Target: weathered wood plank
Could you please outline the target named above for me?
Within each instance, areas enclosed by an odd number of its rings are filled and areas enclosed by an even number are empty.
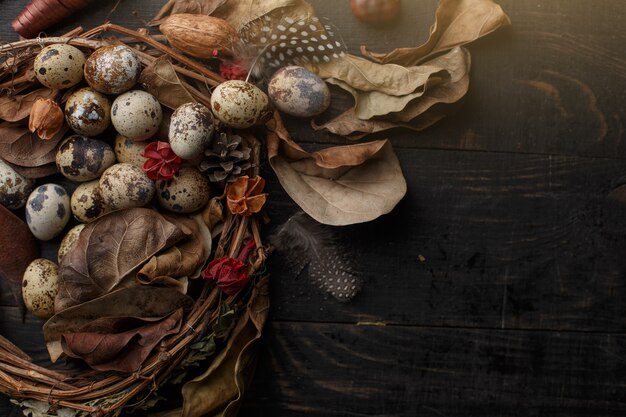
[[[398,153],[407,179],[409,192],[393,213],[371,223],[340,229],[344,245],[353,255],[356,267],[363,271],[366,284],[361,295],[347,305],[328,300],[309,284],[306,272],[297,278],[281,272],[280,265],[273,263],[274,278],[272,282],[273,318],[283,320],[328,321],[339,322],[382,321],[390,323],[474,327],[622,331],[626,328],[626,286],[623,279],[626,265],[622,254],[626,251],[626,206],[609,197],[611,190],[626,181],[624,160],[400,149]],[[283,195],[280,188],[270,175],[268,210],[276,225],[285,220],[285,213],[296,209]]]
[[[622,416],[626,411],[623,391],[626,386],[624,351],[626,347],[626,337],[622,334],[587,334],[578,332],[510,331],[469,329],[361,326],[336,324],[271,322],[266,329],[257,372],[243,407],[242,416],[264,415],[281,416],[300,414],[315,416],[468,416],[561,416],[565,417]],[[22,345],[33,357],[43,360],[45,353],[38,339],[28,343],[22,338]],[[9,409],[5,399],[0,399],[0,415],[6,415]],[[14,317],[16,309],[4,307],[2,312]],[[7,329],[7,323],[2,322],[1,332]],[[16,323],[8,323],[13,332]]]
[[[626,92],[626,60],[622,54],[626,35],[623,23],[623,6],[620,0],[563,0],[544,2],[533,0],[500,0],[500,4],[511,17],[514,25],[470,46],[473,53],[472,86],[457,114],[423,133],[395,131],[378,136],[392,136],[398,145],[417,148],[435,148],[617,157],[626,157],[626,145],[623,141],[625,120],[625,111],[622,105]],[[391,27],[377,28],[358,22],[351,14],[348,2],[340,3],[311,0],[320,15],[329,17],[339,29],[352,53],[357,53],[359,45],[366,44],[373,50],[384,51],[395,47],[416,45],[425,41],[438,1],[403,2],[402,18]],[[109,17],[114,22],[133,27],[141,26],[160,6],[162,2],[120,2],[115,12],[108,15],[115,2],[95,2],[87,13],[79,14],[75,20],[53,29],[50,33],[60,33],[79,24],[89,27],[102,23]],[[295,137],[304,142],[343,143],[343,139],[315,132],[300,121],[289,120],[288,125]],[[8,24],[11,18],[19,12],[28,0],[20,0],[4,5],[0,37],[4,41],[16,39]]]
[[[327,324],[274,323],[268,328],[257,374],[241,415],[246,416],[270,415],[281,416],[305,414],[309,416],[420,416],[424,417],[457,416],[549,416],[556,417],[621,416],[626,414],[624,352],[626,341],[625,335],[443,329],[430,328],[380,327]]]

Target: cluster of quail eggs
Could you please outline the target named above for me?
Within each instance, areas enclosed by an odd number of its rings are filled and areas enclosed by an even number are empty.
[[[142,70],[140,59],[132,49],[124,45],[113,45],[100,48],[87,57],[79,48],[66,44],[55,44],[43,48],[34,61],[34,71],[39,82],[49,88],[66,92],[64,115],[71,134],[62,140],[56,150],[56,164],[62,180],[39,185],[15,172],[11,166],[0,161],[0,203],[11,209],[25,208],[26,222],[35,237],[43,241],[52,240],[61,235],[70,222],[75,224],[61,241],[58,253],[59,264],[77,240],[84,225],[115,210],[157,204],[163,209],[176,213],[191,213],[202,209],[209,200],[211,190],[208,178],[196,167],[210,146],[215,128],[246,129],[263,123],[271,117],[274,108],[296,117],[312,117],[327,110],[330,100],[330,93],[325,83],[313,73],[301,67],[287,67],[275,73],[268,86],[268,95],[249,82],[233,80],[222,83],[211,93],[211,109],[199,103],[186,103],[177,108],[170,117],[166,117],[157,98],[136,86]],[[26,305],[35,316],[46,318],[52,316],[58,278],[58,265],[47,259],[36,259],[26,270],[23,281],[23,293]],[[142,154],[147,145],[154,140],[168,141],[173,153],[184,161],[183,165],[171,179],[152,180],[142,168],[147,160]]]
[[[43,48],[34,61],[34,69],[38,81],[48,88],[64,91],[67,98],[64,107],[65,121],[71,132],[56,147],[56,164],[60,175],[40,185],[16,172],[11,166],[0,160],[0,203],[13,210],[24,207],[25,221],[35,237],[44,242],[62,236],[69,224],[73,225],[61,241],[57,259],[59,263],[78,238],[84,225],[114,210],[157,204],[166,210],[178,213],[190,213],[201,209],[210,199],[209,181],[193,165],[182,168],[171,181],[152,181],[142,169],[146,159],[141,154],[148,143],[155,140],[167,140],[158,133],[170,120],[164,121],[162,106],[155,97],[137,86],[142,68],[140,60],[132,49],[124,45],[115,45],[99,48],[87,57],[79,48],[66,44],[55,44]],[[47,318],[52,316],[58,278],[58,264],[46,259],[36,259],[25,271],[22,291],[26,306],[36,317]],[[180,134],[184,142],[194,135],[185,133],[183,129],[195,129],[197,124],[187,122]],[[158,186],[160,198],[154,198]]]

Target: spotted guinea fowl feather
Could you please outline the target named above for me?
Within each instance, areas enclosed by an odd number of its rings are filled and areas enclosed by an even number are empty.
[[[276,15],[266,15],[254,20],[240,28],[241,45],[235,53],[253,75],[258,78],[265,74],[270,74],[280,67],[292,65],[318,64],[345,56],[346,47],[343,41],[330,24],[324,23],[317,17],[308,17],[296,18],[283,13]]]
[[[354,269],[350,258],[345,251],[338,245],[335,233],[329,228],[318,223],[303,212],[299,212],[291,217],[272,234],[269,239],[270,243],[280,254],[285,261],[287,267],[296,277],[308,266],[309,277],[315,285],[338,300],[344,302],[351,300],[361,289],[362,281],[360,276]]]

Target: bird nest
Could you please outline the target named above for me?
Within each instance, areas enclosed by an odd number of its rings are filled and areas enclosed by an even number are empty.
[[[220,286],[217,279],[189,279],[188,290],[192,302],[183,306],[183,315],[176,327],[159,341],[137,368],[129,372],[77,366],[81,361],[69,360],[69,370],[58,366],[42,366],[33,362],[28,355],[6,338],[0,336],[0,391],[35,416],[118,416],[124,408],[149,408],[159,399],[159,390],[169,383],[182,388],[183,396],[174,415],[186,415],[192,407],[196,415],[236,408],[244,388],[241,383],[243,374],[253,372],[254,346],[258,340],[268,312],[268,279],[264,267],[267,252],[260,234],[259,204],[252,202],[257,210],[248,210],[245,199],[251,197],[247,181],[262,186],[262,179],[258,175],[260,143],[252,134],[246,133],[244,139],[251,150],[250,167],[241,174],[246,174],[243,187],[241,182],[213,186],[214,196],[196,218],[205,224],[210,232],[208,258],[214,261],[229,259],[242,261],[243,272],[249,279],[238,287]],[[34,58],[44,45],[65,43],[78,47],[87,55],[102,46],[124,44],[132,48],[145,69],[162,57],[168,57],[168,82],[185,91],[197,102],[210,106],[210,89],[225,80],[206,66],[170,48],[157,36],[111,24],[106,24],[88,31],[78,28],[63,36],[20,41],[0,46],[4,61],[0,67],[0,86],[4,96],[23,95],[40,87],[32,71]],[[57,170],[49,163],[45,165],[26,164],[22,167],[11,165],[20,173],[46,180]],[[65,100],[67,95],[57,91],[57,100]],[[162,287],[154,282],[146,286]]]

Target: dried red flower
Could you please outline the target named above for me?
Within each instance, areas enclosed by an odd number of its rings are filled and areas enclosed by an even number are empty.
[[[153,180],[170,180],[178,171],[183,160],[173,152],[169,143],[160,141],[156,141],[147,145],[141,153],[141,156],[149,159],[144,163],[143,168],[149,178]]]
[[[265,184],[265,180],[259,176],[250,179],[248,176],[241,176],[233,183],[228,185],[226,192],[227,200],[227,205],[232,214],[247,216],[259,212],[265,203],[267,198],[267,194],[262,192]]]
[[[245,68],[242,67],[239,61],[232,62],[230,63],[222,61],[219,68],[220,74],[222,77],[228,80],[244,80],[247,78],[248,72]]]
[[[238,258],[224,257],[211,261],[208,265],[202,272],[202,277],[206,279],[215,279],[218,287],[226,294],[230,296],[234,295],[242,289],[247,284],[250,279],[246,262],[250,252],[255,246],[254,240],[250,240],[242,250]]]

